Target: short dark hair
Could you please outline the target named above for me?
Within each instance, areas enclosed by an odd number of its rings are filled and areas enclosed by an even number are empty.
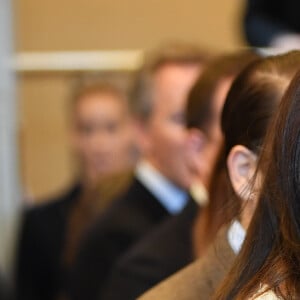
[[[209,54],[197,46],[184,43],[173,43],[171,44],[165,45],[150,53],[146,57],[145,62],[141,69],[137,73],[131,90],[130,101],[132,113],[141,120],[147,120],[151,114],[152,108],[153,77],[159,69],[168,64],[189,65],[205,65],[209,58]]]
[[[186,110],[186,122],[188,128],[194,127],[199,128],[207,134],[208,134],[212,123],[216,121],[216,116],[214,116],[214,109],[213,109],[215,94],[219,85],[222,80],[232,77],[232,81],[242,70],[246,66],[259,57],[253,51],[240,51],[242,52],[237,52],[220,56],[209,63],[207,65],[205,69],[196,82],[189,93]]]

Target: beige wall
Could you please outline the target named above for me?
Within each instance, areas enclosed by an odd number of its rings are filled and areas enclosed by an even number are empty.
[[[20,133],[21,159],[21,169],[23,182],[27,193],[31,196],[39,197],[53,192],[57,189],[60,189],[72,179],[73,167],[71,157],[71,153],[68,142],[68,127],[66,115],[66,108],[69,82],[66,76],[55,74],[29,74],[20,76],[19,83],[21,129]]]
[[[16,0],[17,46],[18,50],[75,50],[134,48],[151,47],[166,39],[183,38],[190,41],[196,41],[218,49],[227,49],[240,45],[240,41],[238,25],[240,12],[243,1],[239,0],[152,0],[35,0]]]
[[[15,2],[16,38],[16,47],[18,51],[86,50],[119,49],[143,49],[152,47],[163,41],[178,39],[196,42],[204,45],[214,50],[229,50],[243,45],[239,27],[239,19],[244,1],[232,0],[221,1],[217,0],[206,1],[202,0],[99,0],[20,0]],[[28,190],[36,197],[44,196],[64,186],[71,180],[74,169],[67,140],[66,105],[66,99],[70,85],[70,74],[51,74],[47,73],[33,74],[24,73],[19,78],[20,111],[22,130],[22,166],[24,182]]]

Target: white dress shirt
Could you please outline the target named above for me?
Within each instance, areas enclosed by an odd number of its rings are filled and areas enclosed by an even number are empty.
[[[245,239],[246,233],[245,229],[242,226],[239,221],[235,220],[234,220],[229,228],[229,229],[227,233],[228,242],[232,249],[235,254],[238,254],[240,250]]]
[[[188,193],[172,183],[156,169],[148,162],[144,160],[138,163],[136,169],[135,174],[137,178],[157,199],[160,203],[170,214],[174,215],[180,213],[186,205],[188,200]]]
[[[228,241],[231,247],[235,254],[239,253],[246,236],[246,232],[244,228],[242,226],[239,221],[235,220],[234,220],[229,228],[227,238],[228,236]],[[262,286],[260,290],[253,296],[248,300],[277,300],[281,299],[277,297],[273,292],[269,290],[262,294],[260,294],[262,291],[266,289],[266,286]]]

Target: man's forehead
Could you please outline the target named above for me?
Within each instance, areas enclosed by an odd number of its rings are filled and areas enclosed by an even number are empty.
[[[114,107],[125,108],[127,105],[126,101],[122,97],[112,93],[100,92],[94,92],[92,93],[88,93],[81,96],[83,97],[78,98],[77,102],[74,105],[74,109],[77,113],[83,110],[89,109],[96,108],[102,109],[108,106],[110,107],[112,106]]]
[[[187,92],[188,92],[198,77],[200,72],[200,67],[196,64],[165,64],[164,66],[158,69],[154,75],[153,86],[153,93],[155,98],[162,96],[168,96],[172,97],[178,95],[178,97],[186,97]]]
[[[166,77],[173,78],[181,76],[184,74],[186,75],[189,74],[192,76],[198,75],[198,74],[202,68],[202,64],[198,63],[181,63],[172,62],[168,63],[165,63],[158,67],[154,73],[154,79],[159,79],[162,77]]]

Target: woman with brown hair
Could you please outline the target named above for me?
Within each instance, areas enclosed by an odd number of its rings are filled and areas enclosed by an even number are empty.
[[[300,299],[300,190],[300,72],[298,72],[284,97],[265,144],[264,150],[258,166],[258,172],[265,174],[257,208],[253,218],[242,250],[222,287],[216,295],[214,299]]]

